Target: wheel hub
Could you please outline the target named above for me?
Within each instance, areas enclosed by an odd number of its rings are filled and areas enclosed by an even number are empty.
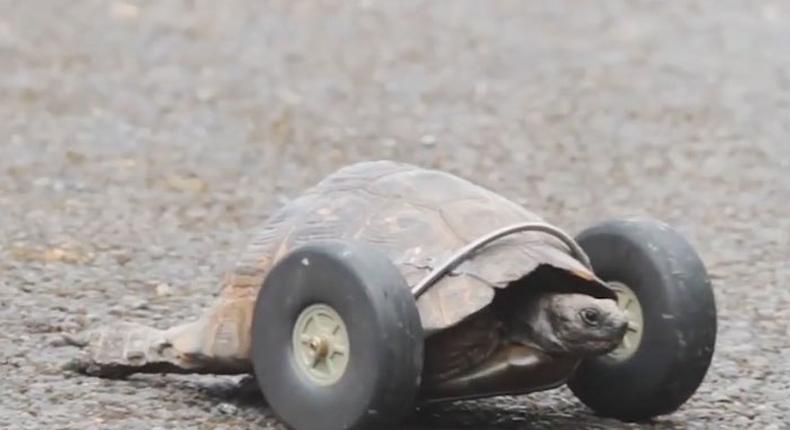
[[[636,295],[631,288],[620,282],[613,281],[608,283],[609,287],[615,292],[618,306],[626,315],[628,319],[628,327],[621,343],[612,351],[607,355],[617,361],[625,361],[635,353],[638,348],[642,338],[644,322],[641,305]]]
[[[292,341],[293,355],[296,366],[307,379],[318,385],[326,386],[336,382],[344,375],[348,362],[350,345],[346,326],[343,320],[335,310],[326,304],[314,304],[304,309],[299,316],[294,327]]]

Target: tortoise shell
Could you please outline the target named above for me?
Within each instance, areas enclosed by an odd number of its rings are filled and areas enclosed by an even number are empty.
[[[409,286],[413,286],[455,251],[479,237],[496,229],[516,223],[543,221],[540,217],[504,197],[452,174],[389,161],[374,161],[354,164],[340,169],[273,213],[253,238],[224,283],[223,295],[236,297],[256,294],[268,270],[292,249],[315,241],[333,239],[369,242],[382,250],[401,272]],[[542,265],[549,265],[587,281],[593,291],[603,284],[584,265],[571,256],[570,250],[559,240],[545,233],[525,232],[504,238],[487,246],[457,267],[418,299],[417,304],[426,335],[453,326],[488,305],[493,299],[495,291],[529,274]]]

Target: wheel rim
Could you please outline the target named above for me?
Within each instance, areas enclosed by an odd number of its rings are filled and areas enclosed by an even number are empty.
[[[314,304],[304,309],[299,316],[294,326],[292,340],[293,356],[297,366],[305,377],[315,384],[324,386],[333,384],[339,380],[344,374],[348,364],[350,345],[347,328],[341,316],[330,306],[323,304]]]
[[[618,306],[626,315],[628,319],[628,327],[621,343],[612,351],[607,355],[617,361],[624,361],[631,357],[637,350],[642,338],[644,323],[643,315],[641,305],[636,295],[631,288],[624,284],[619,282],[614,281],[608,283],[609,287],[615,292]]]

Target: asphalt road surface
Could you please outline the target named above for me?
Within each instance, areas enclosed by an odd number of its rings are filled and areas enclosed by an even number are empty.
[[[217,280],[242,248],[250,233],[272,209],[339,166],[362,159],[391,158],[449,170],[498,191],[573,232],[604,218],[647,213],[677,226],[697,247],[713,275],[720,314],[719,342],[712,369],[697,395],[678,412],[641,426],[648,428],[790,429],[790,49],[790,4],[783,1],[505,1],[499,2],[333,1],[221,2],[209,0],[154,2],[0,0],[0,394],[0,428],[249,429],[279,426],[256,395],[239,388],[238,378],[153,376],[111,381],[64,374],[59,367],[77,352],[61,345],[61,334],[123,319],[163,327],[198,314],[216,291]],[[415,416],[412,428],[638,428],[594,416],[564,389],[528,396],[452,405]]]

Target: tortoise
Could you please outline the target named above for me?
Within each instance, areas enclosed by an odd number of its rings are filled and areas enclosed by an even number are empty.
[[[119,378],[135,373],[172,373],[253,374],[271,409],[283,422],[296,429],[375,428],[396,425],[418,404],[527,393],[568,384],[580,400],[599,413],[626,420],[643,419],[677,410],[696,390],[707,372],[715,345],[716,311],[712,289],[702,261],[685,239],[664,223],[649,219],[622,219],[599,223],[573,239],[532,212],[498,194],[452,174],[391,161],[367,161],[343,167],[274,212],[254,235],[236,265],[223,280],[217,301],[196,320],[164,330],[123,323],[90,332],[76,369],[86,374]]]

